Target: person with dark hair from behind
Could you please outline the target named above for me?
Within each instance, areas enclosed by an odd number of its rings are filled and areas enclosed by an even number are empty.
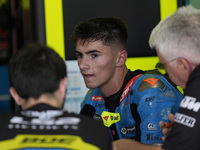
[[[72,39],[76,46],[75,50],[77,57],[78,64],[86,85],[90,89],[82,103],[81,110],[81,114],[89,116],[94,119],[103,121],[104,125],[108,127],[113,138],[113,140],[124,139],[133,139],[142,143],[158,145],[162,143],[161,137],[163,136],[162,132],[159,127],[159,121],[162,120],[169,123],[168,116],[169,113],[174,113],[178,110],[179,104],[182,98],[182,94],[163,76],[153,71],[146,71],[138,70],[132,71],[127,68],[125,64],[127,59],[127,47],[128,31],[124,22],[118,18],[110,17],[105,17],[103,18],[93,18],[80,23],[76,26],[72,35]]]
[[[190,6],[182,6],[174,13],[158,23],[151,33],[149,41],[150,46],[155,49],[162,65],[156,66],[160,69],[165,69],[169,76],[172,81],[184,89],[184,97],[180,104],[180,108],[175,116],[171,116],[173,123],[171,128],[171,132],[166,132],[165,123],[161,122],[159,127],[164,128],[165,132],[164,140],[165,139],[163,146],[151,146],[139,143],[134,141],[128,140],[120,140],[113,144],[115,150],[159,150],[163,149],[168,150],[200,150],[200,142],[199,138],[200,132],[200,10],[193,7],[194,6],[188,5]]]
[[[13,114],[11,113],[0,115],[0,149],[6,150],[9,149],[24,149],[28,150],[49,149],[54,150],[74,149],[81,150],[85,149],[98,150],[100,149],[105,150],[112,150],[111,138],[107,130],[102,124],[87,117],[75,114],[65,112],[62,108],[65,100],[67,79],[66,72],[66,65],[62,58],[51,48],[38,44],[30,44],[30,45],[19,51],[11,60],[9,64],[9,68],[11,83],[10,92],[16,103],[20,106],[22,110]]]

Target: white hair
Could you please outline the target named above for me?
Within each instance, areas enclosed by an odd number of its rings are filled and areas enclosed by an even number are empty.
[[[184,6],[179,8],[176,12],[162,20],[152,31],[151,36],[150,34],[149,44],[151,48],[155,48],[168,60],[179,57],[184,57],[191,60],[192,61],[198,63],[200,62],[200,10],[196,9],[190,5],[188,6]]]

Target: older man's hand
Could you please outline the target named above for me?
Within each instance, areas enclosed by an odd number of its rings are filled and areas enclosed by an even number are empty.
[[[170,134],[171,130],[171,125],[170,127],[166,127],[167,123],[168,125],[169,123],[162,121],[161,122],[160,120],[159,125],[162,130],[162,132],[164,136],[162,138],[163,141],[165,141],[166,137]],[[174,116],[171,112],[168,116],[169,119],[172,124],[174,121]]]

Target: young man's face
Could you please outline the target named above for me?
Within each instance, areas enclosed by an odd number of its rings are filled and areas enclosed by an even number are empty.
[[[116,66],[115,68],[115,66],[117,58],[116,52],[113,50],[108,46],[102,44],[102,41],[98,40],[99,41],[89,42],[85,41],[84,45],[82,40],[78,40],[76,46],[76,52],[78,64],[82,75],[84,79],[85,83],[88,88],[102,88],[105,86],[111,85],[113,81],[114,82],[112,78],[115,73]]]

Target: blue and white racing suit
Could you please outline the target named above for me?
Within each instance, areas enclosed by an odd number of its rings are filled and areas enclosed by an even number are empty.
[[[82,104],[81,109],[81,114],[85,114],[85,108],[93,107],[95,111],[92,115],[93,119],[102,119],[105,126],[109,127],[114,140],[116,140],[115,135],[117,135],[119,139],[125,139],[131,138],[146,144],[162,144],[161,138],[163,135],[161,130],[159,127],[159,121],[169,122],[168,118],[168,114],[177,112],[181,100],[183,96],[166,78],[160,75],[144,73],[140,73],[133,77],[128,81],[119,98],[119,102],[113,113],[106,107],[104,99],[101,94],[100,90],[97,88],[89,90]],[[115,131],[110,127],[115,125]]]

